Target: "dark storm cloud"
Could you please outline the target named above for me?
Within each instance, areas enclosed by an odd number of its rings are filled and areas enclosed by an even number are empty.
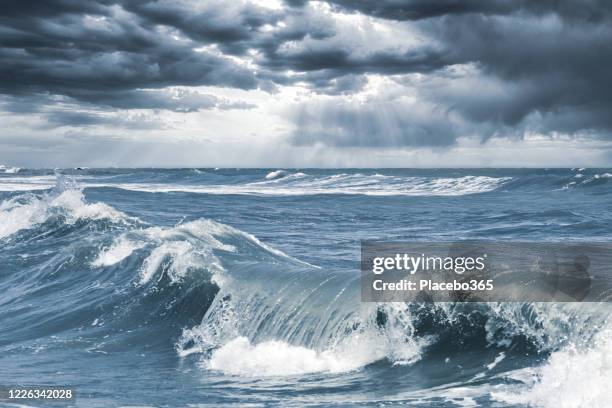
[[[73,50],[50,53],[48,49],[36,49],[25,51],[12,49],[0,51],[0,92],[8,94],[47,92],[69,96],[87,101],[89,91],[115,92],[141,88],[158,88],[175,85],[189,86],[204,85],[228,86],[246,89],[255,88],[255,80],[248,71],[221,58],[204,54],[199,54],[178,46],[171,48],[165,48],[154,46],[140,54],[129,51],[114,51],[106,53],[94,52],[86,50]]]
[[[340,98],[365,89],[368,75],[385,76],[405,85],[405,90],[431,109],[418,109],[383,94],[372,106],[346,103],[313,106],[314,102],[295,109],[291,117],[297,128],[291,139],[296,144],[325,143],[344,146],[425,145],[452,145],[458,136],[469,134],[486,138],[497,135],[522,135],[525,131],[606,134],[611,134],[612,82],[608,73],[612,60],[612,1],[448,0],[328,0],[333,10],[380,18],[379,24],[394,32],[392,37],[378,37],[365,26],[351,32],[350,23],[340,23],[323,8],[302,0],[286,0],[282,9],[267,9],[248,2],[103,0],[87,2],[51,0],[43,1],[2,2],[0,13],[0,93],[20,99],[20,103],[4,104],[4,110],[19,109],[22,114],[42,112],[52,126],[111,125],[107,114],[84,112],[72,116],[45,106],[67,102],[60,99],[42,100],[36,95],[61,96],[90,110],[159,109],[188,113],[202,109],[242,109],[251,105],[195,93],[173,94],[167,87],[210,85],[248,90],[257,88],[272,92],[285,85],[300,84],[316,92]],[[458,74],[451,71],[458,66],[470,67]],[[421,74],[416,81],[410,74]]]
[[[500,135],[521,137],[528,131],[547,133],[587,134],[607,138],[612,137],[612,97],[609,91],[612,87],[612,77],[608,74],[612,61],[612,3],[601,1],[576,2],[566,1],[439,1],[355,1],[331,0],[341,10],[361,13],[414,25],[441,46],[422,58],[424,64],[403,67],[398,61],[387,65],[387,73],[406,73],[416,66],[415,71],[428,74],[425,80],[411,84],[408,89],[424,102],[435,105],[460,118],[454,126],[457,135],[477,135],[484,139]],[[298,126],[294,135],[296,141],[315,139],[336,144],[337,138],[325,136],[316,137],[308,130],[306,137],[299,134],[304,131]],[[338,121],[345,134],[359,134],[362,126],[356,121]],[[462,75],[447,75],[447,69],[457,64],[468,64],[472,69]],[[356,63],[336,68],[360,72],[362,64]],[[385,72],[371,65],[367,72]],[[355,136],[355,145],[362,144],[361,136]],[[414,133],[407,125],[406,131],[409,135]]]
[[[252,72],[224,57],[206,51],[200,52],[193,49],[199,45],[172,34],[168,28],[146,25],[141,18],[126,11],[117,5],[106,6],[100,2],[79,7],[64,1],[51,1],[39,6],[4,5],[0,18],[0,92],[7,94],[34,93],[47,92],[69,96],[87,101],[87,95],[98,92],[114,93],[143,88],[159,88],[175,85],[191,86],[200,85],[214,85],[250,89],[256,87],[256,80]]]
[[[377,17],[395,20],[418,20],[436,17],[471,14],[490,15],[504,15],[520,13],[526,14],[541,15],[554,13],[566,19],[575,20],[601,21],[612,16],[612,8],[609,1],[603,0],[588,0],[584,1],[568,0],[542,0],[538,1],[528,0],[401,0],[362,0],[358,1],[344,0],[329,0],[329,3],[333,4],[346,11],[358,12]],[[297,1],[296,5],[301,2]]]
[[[433,23],[432,28],[449,47],[452,53],[474,62],[479,68],[480,75],[473,82],[474,87],[470,93],[448,95],[448,87],[439,92],[437,101],[449,104],[468,119],[477,122],[496,122],[511,126],[517,126],[534,114],[546,116],[550,119],[540,124],[538,131],[571,131],[566,115],[574,111],[612,112],[612,97],[608,90],[612,88],[612,78],[607,69],[612,63],[612,24],[589,21],[569,22],[557,16],[548,16],[544,18],[528,17],[485,17],[481,15],[469,15],[459,19],[449,18]],[[610,121],[603,115],[591,115],[592,120],[587,123],[583,121],[584,129],[610,130]],[[492,95],[478,85],[496,80],[497,93]],[[424,89],[423,93],[431,93],[435,99],[434,91]]]
[[[445,55],[434,48],[427,48],[401,53],[393,53],[388,51],[376,52],[363,56],[357,56],[345,49],[322,47],[317,49],[307,48],[285,56],[276,52],[267,62],[265,66],[277,69],[288,69],[305,72],[320,71],[329,73],[329,77],[337,78],[346,75],[369,73],[385,74],[416,73],[424,73],[433,71],[456,61],[447,59]]]
[[[238,2],[229,2],[213,1],[194,3],[163,1],[128,1],[123,2],[123,8],[135,14],[148,24],[158,24],[175,27],[194,40],[206,43],[218,43],[222,45],[235,44],[247,41],[257,34],[258,29],[267,24],[274,24],[281,18],[283,14],[249,4],[242,4]]]
[[[281,83],[290,81],[277,79],[288,70],[325,72],[329,80],[348,75],[369,72],[391,73],[431,71],[449,62],[434,49],[416,50],[399,54],[391,52],[379,52],[360,57],[344,49],[323,44],[314,49],[304,48],[288,56],[280,50],[285,43],[305,39],[324,40],[335,34],[331,19],[315,12],[298,9],[276,11],[241,3],[209,2],[194,4],[183,2],[134,1],[89,3],[81,6],[68,2],[55,0],[36,6],[26,4],[8,7],[0,18],[0,62],[0,92],[8,94],[50,92],[88,101],[87,95],[99,91],[110,93],[141,88],[159,88],[174,85],[212,85],[251,89],[268,80]],[[261,56],[257,62],[261,67],[258,78],[254,72],[220,54],[208,50],[194,51],[199,47],[213,44],[224,53],[241,56],[249,49],[257,50]],[[282,20],[284,27],[269,34],[261,30],[263,26],[275,24]]]
[[[91,2],[67,0],[54,0],[50,1],[44,0],[31,2],[27,1],[5,1],[2,5],[2,13],[3,17],[24,17],[28,18],[33,15],[44,17],[51,17],[71,13],[104,13],[104,4],[109,4],[112,2],[101,1]]]
[[[495,11],[499,12],[508,8],[508,2],[489,0],[466,1],[462,0],[449,0],[433,1],[423,0],[391,1],[365,0],[361,1],[339,0],[333,0],[329,2],[334,4],[345,10],[352,11],[356,11],[377,17],[398,20],[415,20],[451,14],[462,14],[474,12],[481,12],[483,13]]]
[[[365,75],[357,74],[350,74],[337,77],[328,72],[323,72],[321,73],[308,73],[302,76],[301,80],[309,85],[311,89],[314,89],[327,95],[350,95],[360,91],[367,85],[368,81]]]

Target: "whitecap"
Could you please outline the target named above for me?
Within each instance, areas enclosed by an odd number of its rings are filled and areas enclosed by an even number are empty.
[[[152,192],[180,192],[210,194],[222,194],[277,196],[296,196],[326,194],[366,195],[371,196],[456,196],[489,192],[498,188],[513,178],[507,177],[468,176],[456,178],[437,178],[351,175],[343,174],[316,178],[308,177],[303,173],[297,173],[264,181],[244,184],[212,185],[169,184],[155,183],[146,184],[138,183],[100,184],[91,183],[86,186],[93,187],[113,187],[131,191]]]
[[[211,358],[204,363],[207,369],[221,371],[226,374],[250,377],[286,376],[322,372],[336,373],[350,371],[381,358],[385,355],[378,353],[376,349],[364,350],[355,350],[351,353],[336,352],[329,350],[320,352],[304,347],[291,345],[282,341],[265,341],[254,345],[245,337],[237,337],[212,353]],[[359,352],[368,351],[365,355]]]
[[[44,222],[46,218],[46,211],[48,207],[44,201],[31,197],[24,199],[20,197],[3,201],[0,205],[0,239],[11,235],[21,230],[29,228],[34,225]]]
[[[144,243],[140,242],[135,242],[130,240],[124,236],[122,236],[109,247],[100,252],[96,258],[91,264],[93,267],[110,266],[118,263],[132,254],[136,250],[144,247]]]
[[[200,264],[195,258],[195,254],[192,250],[192,245],[186,241],[177,241],[173,242],[166,242],[155,248],[145,260],[140,271],[140,284],[147,283],[155,275],[162,265],[163,262],[169,259],[170,265],[168,272],[169,276],[173,282],[178,282],[181,278],[185,276],[189,268],[193,267]]]
[[[129,216],[104,203],[86,203],[82,191],[69,189],[58,194],[54,193],[37,196],[30,194],[22,195],[3,201],[0,205],[0,238],[6,237],[24,229],[28,229],[45,222],[48,218],[54,215],[62,215],[68,225],[84,219],[95,220],[108,220],[112,222],[122,223],[137,222],[137,218]]]
[[[528,369],[526,374],[531,376],[533,383],[526,389],[516,389],[511,392],[493,392],[492,396],[497,400],[512,404],[522,404],[547,408],[567,408],[582,407],[605,408],[609,407],[612,400],[612,390],[609,385],[612,374],[612,338],[609,331],[604,331],[598,336],[593,344],[584,351],[572,345],[553,353],[545,365],[537,369]]]
[[[283,177],[288,174],[287,173],[285,170],[278,170],[270,172],[265,176],[266,181],[267,180],[269,180],[276,179],[282,177]]]
[[[14,176],[12,177],[4,177],[0,178],[0,191],[12,192],[21,191],[27,191],[44,190],[56,187],[57,181],[55,176],[42,176],[22,177]]]
[[[355,370],[380,360],[389,359],[395,364],[404,365],[413,363],[419,360],[426,341],[407,341],[403,336],[400,342],[392,334],[376,331],[366,331],[345,336],[333,345],[323,350],[318,350],[302,346],[290,344],[282,340],[270,340],[253,344],[245,336],[237,336],[213,351],[208,359],[204,359],[202,364],[206,369],[222,371],[227,374],[249,377],[284,376],[322,372],[333,373],[345,372]]]

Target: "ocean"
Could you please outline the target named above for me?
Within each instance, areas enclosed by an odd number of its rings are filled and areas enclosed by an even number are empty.
[[[67,387],[75,390],[76,399],[66,404],[82,407],[147,406],[163,407],[188,406],[292,406],[543,407],[612,407],[612,345],[609,319],[612,308],[605,303],[366,303],[360,297],[360,244],[361,240],[442,242],[468,240],[561,242],[580,241],[609,241],[612,236],[612,169],[46,169],[0,169],[0,387]],[[42,406],[36,401],[21,401],[28,406]]]

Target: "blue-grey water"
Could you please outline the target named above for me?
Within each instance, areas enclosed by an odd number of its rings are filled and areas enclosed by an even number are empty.
[[[442,169],[438,170],[342,169],[78,169],[38,170],[4,168],[0,170],[0,386],[61,386],[76,389],[77,399],[69,404],[86,407],[139,406],[382,406],[405,405],[429,407],[487,406],[612,407],[608,382],[612,375],[612,354],[608,304],[445,304],[361,303],[359,281],[359,240],[452,241],[468,239],[538,241],[608,241],[612,236],[612,169]]]

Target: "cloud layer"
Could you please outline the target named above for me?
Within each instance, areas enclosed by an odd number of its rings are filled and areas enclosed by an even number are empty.
[[[460,138],[471,138],[483,143],[494,138],[524,139],[527,135],[612,140],[612,80],[608,71],[612,61],[612,3],[605,1],[450,0],[276,1],[103,0],[88,2],[50,0],[38,2],[13,2],[3,5],[0,15],[0,115],[24,118],[29,138],[42,129],[60,132],[78,130],[89,137],[88,129],[95,128],[100,138],[116,129],[166,130],[181,122],[172,115],[183,114],[186,119],[204,111],[260,110],[279,123],[277,136],[297,147],[320,145],[347,148],[431,147],[435,149],[456,146]],[[277,95],[292,94],[278,103]]]

